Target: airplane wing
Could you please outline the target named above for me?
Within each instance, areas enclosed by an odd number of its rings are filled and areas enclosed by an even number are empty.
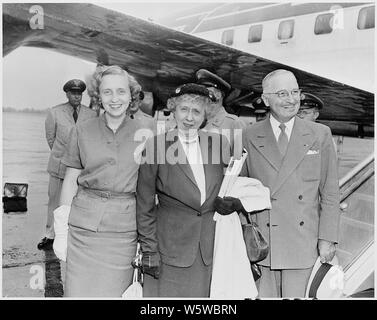
[[[175,87],[186,82],[193,82],[196,69],[205,68],[218,74],[230,83],[239,92],[232,107],[235,111],[242,101],[243,96],[247,99],[254,98],[261,93],[261,81],[266,74],[278,68],[288,69],[294,72],[303,91],[316,93],[324,102],[325,106],[321,112],[320,119],[334,129],[350,125],[357,128],[359,132],[350,131],[348,135],[360,135],[360,129],[362,134],[373,135],[374,113],[374,94],[306,72],[228,47],[208,41],[127,15],[90,4],[43,3],[37,16],[34,4],[8,4],[3,4],[3,54],[6,55],[19,46],[28,46],[45,48],[94,62],[104,58],[109,63],[124,66],[141,84],[144,90],[152,92],[155,99],[155,108],[162,109],[168,97]]]

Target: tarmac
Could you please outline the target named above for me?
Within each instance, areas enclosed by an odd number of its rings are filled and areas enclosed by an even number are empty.
[[[37,250],[37,243],[41,240],[44,230],[47,208],[46,203],[42,206],[34,200],[36,198],[31,191],[29,194],[28,212],[24,213],[13,213],[3,214],[2,220],[3,230],[3,252],[2,263],[3,267],[2,278],[3,297],[29,297],[33,298],[54,297],[62,297],[65,272],[64,262],[59,261],[51,248],[48,250]],[[44,199],[47,204],[47,196],[38,197]],[[34,214],[40,210],[44,214]]]

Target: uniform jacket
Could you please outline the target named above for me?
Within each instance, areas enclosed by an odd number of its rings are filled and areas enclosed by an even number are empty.
[[[45,130],[47,142],[51,150],[47,171],[53,176],[63,179],[65,174],[66,166],[60,161],[62,160],[71,130],[75,125],[73,117],[73,109],[71,105],[68,103],[61,104],[51,108],[48,112],[45,123]],[[87,119],[92,118],[97,116],[96,112],[83,105],[81,105],[78,116],[77,123],[83,122]]]
[[[308,268],[313,266],[318,255],[317,246],[318,238],[334,242],[338,241],[339,209],[339,194],[336,155],[330,129],[320,124],[302,120],[296,116],[285,158],[282,160],[271,126],[269,118],[248,127],[243,134],[243,143],[249,154],[241,174],[260,180],[264,185],[270,188],[272,209],[261,212],[256,214],[256,220],[262,232],[270,242],[270,254],[260,264],[276,269],[291,269]]]
[[[241,129],[245,127],[245,124],[235,115],[231,114],[227,112],[226,111],[224,107],[222,107],[216,114],[215,116],[208,121],[204,128],[207,130],[216,129],[218,130],[223,129]]]
[[[187,267],[193,264],[199,248],[206,266],[211,264],[213,256],[214,237],[215,227],[213,202],[219,191],[223,177],[224,164],[227,160],[213,155],[220,155],[221,148],[208,138],[210,136],[220,140],[220,135],[211,133],[199,132],[200,145],[204,164],[208,154],[208,162],[204,166],[206,189],[206,201],[200,206],[200,192],[198,188],[190,166],[186,160],[186,164],[180,163],[172,164],[167,162],[162,164],[160,159],[167,159],[173,143],[177,148],[178,152],[183,152],[184,158],[186,159],[183,149],[178,140],[175,129],[148,141],[146,146],[147,154],[152,146],[154,146],[152,160],[140,165],[137,190],[137,224],[142,250],[144,252],[159,253],[162,261],[166,264],[179,267]],[[158,194],[158,205],[155,205],[155,194]],[[165,141],[165,146],[158,145],[160,141]],[[222,139],[226,144],[225,149],[229,148],[226,140]],[[175,139],[170,139],[167,135]],[[158,158],[160,163],[156,163]]]
[[[245,123],[235,115],[229,114],[223,106],[216,114],[215,116],[208,121],[203,129],[205,131],[213,132],[223,134],[228,137],[231,149],[232,154],[237,153],[236,157],[238,158],[241,152],[241,135],[242,129],[245,128]],[[238,141],[238,145],[236,148],[235,145],[236,141]],[[237,140],[237,133],[239,138]],[[238,131],[235,129],[239,129]]]

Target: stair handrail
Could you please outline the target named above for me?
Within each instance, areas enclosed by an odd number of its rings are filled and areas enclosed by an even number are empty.
[[[360,172],[372,162],[374,161],[374,153],[372,153],[353,168],[342,178],[339,181],[339,188],[341,188],[356,175]]]

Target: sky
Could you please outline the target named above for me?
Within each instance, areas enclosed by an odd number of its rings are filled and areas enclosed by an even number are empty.
[[[38,48],[20,47],[3,58],[3,107],[10,107],[18,109],[30,108],[42,110],[67,101],[66,95],[62,88],[66,81],[77,78],[85,80],[94,70],[96,64],[73,57]],[[199,2],[186,3],[178,2],[155,2],[150,1],[139,3],[130,2],[124,3],[93,3],[113,10],[121,12],[147,20],[150,19],[154,20],[160,16],[200,5]],[[83,104],[88,105],[90,100],[85,91],[83,97]]]

